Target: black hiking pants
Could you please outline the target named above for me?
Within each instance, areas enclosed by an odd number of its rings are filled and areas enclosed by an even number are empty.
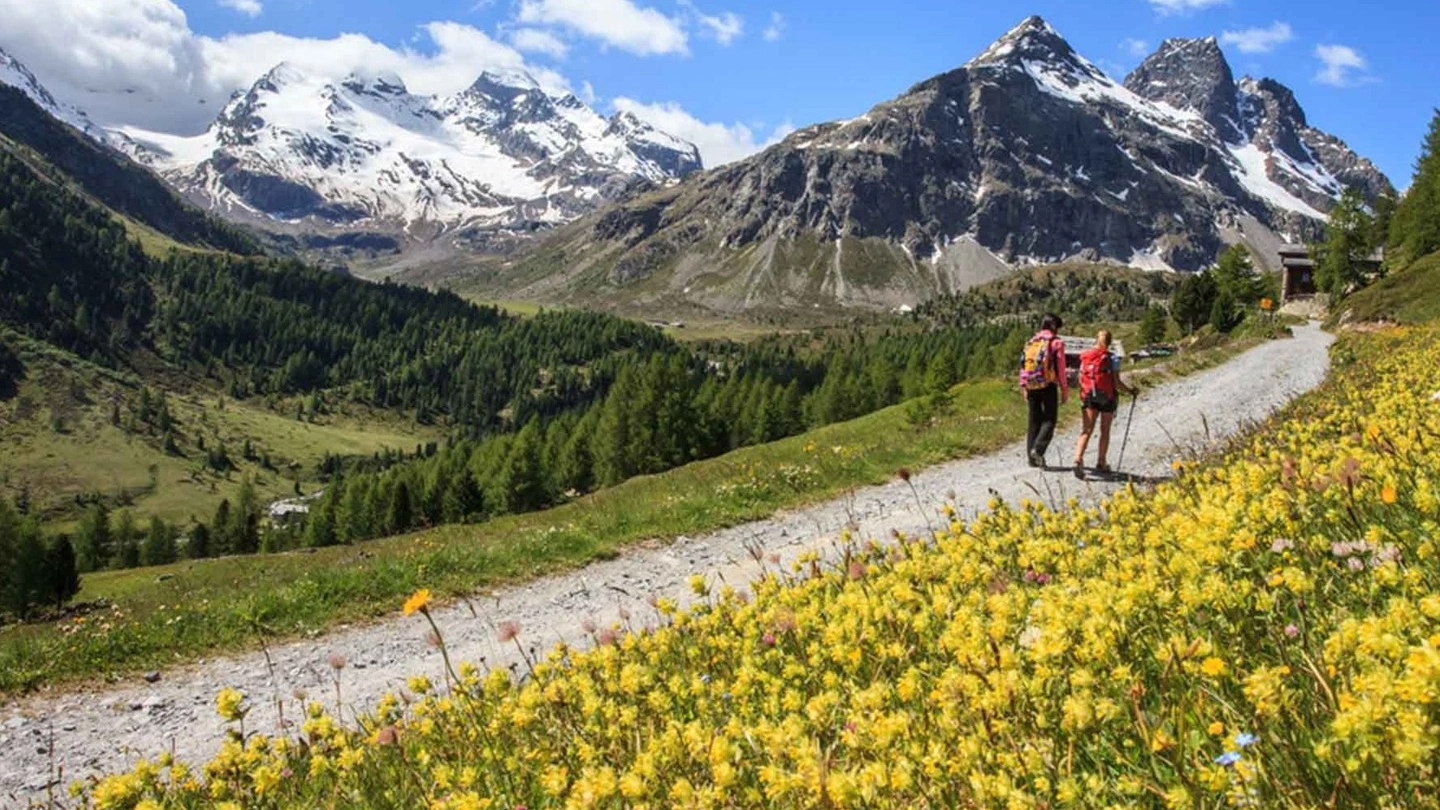
[[[1044,455],[1053,439],[1059,412],[1059,391],[1057,385],[1050,385],[1043,389],[1028,391],[1027,396],[1029,415],[1027,438],[1027,455],[1032,454]]]

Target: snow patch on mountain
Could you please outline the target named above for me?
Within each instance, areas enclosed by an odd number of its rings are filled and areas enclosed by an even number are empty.
[[[549,92],[524,71],[487,71],[462,93],[438,97],[414,95],[395,74],[351,75],[338,82],[282,63],[265,74],[246,92],[233,98],[206,132],[189,138],[127,128],[123,133],[142,147],[140,157],[187,194],[219,210],[287,221],[315,220],[342,225],[391,221],[408,229],[420,221],[452,228],[466,226],[522,228],[566,222],[641,183],[665,184],[702,168],[697,148],[624,113],[605,119],[574,96]]]

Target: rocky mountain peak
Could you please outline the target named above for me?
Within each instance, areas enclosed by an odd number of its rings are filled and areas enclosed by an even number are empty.
[[[383,72],[373,75],[366,75],[358,73],[351,73],[340,84],[347,90],[358,95],[389,96],[401,96],[408,95],[408,90],[402,78],[392,72]]]
[[[525,70],[512,70],[486,69],[464,94],[475,96],[484,96],[506,105],[521,95],[533,93],[543,93],[541,85]]]
[[[1225,139],[1232,142],[1243,139],[1242,120],[1237,107],[1237,89],[1232,70],[1214,36],[1201,39],[1167,39],[1124,80],[1125,87],[1143,98],[1167,104],[1175,108],[1196,111]]]
[[[1242,80],[1240,87],[1242,91],[1265,100],[1266,105],[1273,106],[1274,113],[1301,128],[1307,127],[1308,123],[1305,112],[1298,102],[1292,90],[1283,84],[1271,78],[1262,78],[1257,80],[1247,76]]]
[[[1078,55],[1060,33],[1040,16],[1034,15],[1026,19],[997,40],[984,51],[965,65],[969,68],[1010,65],[1022,62],[1033,62],[1059,64],[1071,63],[1078,60]]]

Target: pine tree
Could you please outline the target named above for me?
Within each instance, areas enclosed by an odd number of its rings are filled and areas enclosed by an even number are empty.
[[[58,610],[79,592],[80,580],[75,551],[69,538],[62,536],[55,539],[50,545],[47,551],[45,567],[48,578],[48,588],[43,594],[46,600]]]
[[[1213,278],[1207,270],[1186,277],[1176,289],[1172,302],[1171,312],[1176,321],[1188,332],[1193,332],[1211,319],[1218,290]]]
[[[101,503],[95,503],[84,515],[77,530],[76,541],[77,564],[81,572],[92,572],[104,568],[108,563],[112,552],[113,540],[108,509]]]
[[[201,559],[211,556],[214,552],[212,545],[212,533],[210,527],[203,523],[197,521],[191,529],[186,547],[186,556],[191,559]]]
[[[158,516],[152,516],[148,532],[140,552],[141,563],[146,566],[154,566],[172,563],[179,557],[172,528],[162,519]]]
[[[115,529],[115,537],[116,553],[113,563],[115,567],[123,569],[130,569],[140,566],[140,548],[138,540],[138,530],[136,526],[134,515],[128,510],[120,514]]]
[[[17,530],[13,568],[9,578],[11,582],[8,595],[10,612],[23,619],[29,616],[33,606],[49,601],[48,592],[47,552],[37,517],[15,522]]]
[[[1366,209],[1364,199],[1356,189],[1347,188],[1330,212],[1325,240],[1320,249],[1320,259],[1316,274],[1317,287],[1334,296],[1342,296],[1363,282],[1360,263],[1373,251],[1373,245],[1369,242],[1372,232],[1372,220]]]
[[[235,521],[232,506],[227,497],[219,503],[210,525],[209,537],[211,555],[220,556],[235,553]]]
[[[1388,243],[1401,263],[1412,262],[1440,249],[1440,109],[1436,109],[1418,156],[1411,185],[1405,196],[1397,204],[1390,229]]]
[[[260,549],[260,505],[251,482],[247,479],[242,485],[236,501],[234,518],[233,551],[239,554],[254,554]]]
[[[409,486],[404,479],[398,481],[391,490],[387,514],[388,534],[399,534],[408,531],[414,527],[413,503]]]
[[[1166,313],[1161,307],[1153,305],[1147,308],[1139,329],[1138,338],[1142,345],[1156,344],[1165,339],[1166,332]]]
[[[489,499],[500,510],[507,513],[521,513],[537,509],[547,501],[540,464],[540,436],[538,419],[533,418],[516,437],[500,470],[493,480],[493,490]]]
[[[1265,281],[1255,270],[1250,249],[1242,244],[1234,244],[1222,252],[1212,273],[1218,293],[1227,296],[1238,305],[1249,305],[1258,303],[1265,293]]]

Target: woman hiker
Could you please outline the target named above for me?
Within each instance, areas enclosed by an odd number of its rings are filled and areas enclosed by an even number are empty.
[[[1085,476],[1084,457],[1090,438],[1098,420],[1100,428],[1096,473],[1109,474],[1111,470],[1106,460],[1112,424],[1114,420],[1121,392],[1136,395],[1137,389],[1125,384],[1120,376],[1119,359],[1110,350],[1112,336],[1108,330],[1101,330],[1097,335],[1097,345],[1080,355],[1080,379],[1083,422],[1074,457],[1074,470],[1076,477],[1083,480]]]
[[[1028,462],[1031,467],[1044,467],[1044,456],[1053,438],[1060,405],[1068,402],[1068,384],[1064,344],[1057,334],[1063,323],[1056,314],[1046,314],[1042,320],[1039,332],[1028,341],[1022,354],[1020,386],[1028,404],[1029,414],[1026,449]]]

